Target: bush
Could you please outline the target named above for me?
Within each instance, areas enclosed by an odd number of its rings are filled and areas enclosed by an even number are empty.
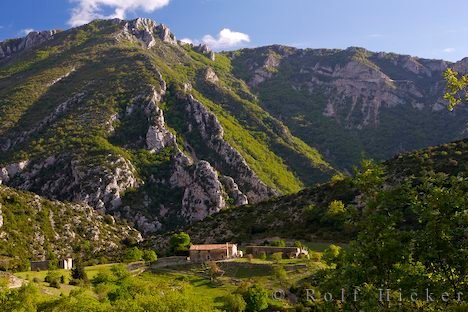
[[[34,283],[40,283],[41,281],[38,277],[34,277],[33,280]]]
[[[155,262],[158,258],[156,252],[153,250],[145,250],[143,253],[143,260],[146,262],[150,262],[148,263]]]
[[[262,260],[266,260],[267,258],[266,253],[265,252],[261,252],[258,257],[258,258]]]
[[[246,302],[242,296],[238,294],[231,294],[223,298],[225,302],[225,307],[227,311],[237,312],[241,312],[245,311],[247,305]]]
[[[243,295],[243,297],[246,303],[246,311],[255,312],[265,310],[268,306],[268,293],[266,289],[259,285],[254,285],[249,287]]]
[[[111,267],[112,274],[119,280],[126,278],[126,277],[130,276],[130,273],[128,271],[126,266],[122,264],[118,264]]]
[[[99,272],[98,274],[94,276],[91,282],[94,286],[98,285],[99,284],[109,282],[111,279],[110,275],[108,273],[104,272]]]
[[[73,280],[80,280],[84,282],[87,282],[88,280],[87,273],[86,275],[85,269],[83,263],[79,260],[78,259],[75,263],[75,265],[71,272],[71,276]]]
[[[322,254],[319,252],[309,252],[309,256],[311,261],[316,262],[320,262],[322,257]]]
[[[283,258],[283,254],[282,252],[278,252],[271,255],[272,262],[273,260],[275,263],[279,263]]]
[[[188,234],[184,232],[179,232],[181,233],[174,234],[171,236],[170,241],[170,249],[172,253],[177,254],[182,252],[186,252],[189,248],[191,244],[191,240],[189,235]]]
[[[336,263],[338,260],[341,254],[341,250],[342,248],[336,245],[333,244],[328,247],[328,248],[324,250],[322,257],[322,258],[326,263],[330,265]]]
[[[277,266],[273,268],[274,276],[275,276],[277,280],[279,280],[281,284],[285,284],[288,280],[288,275],[285,269],[281,266]]]
[[[125,262],[129,262],[140,261],[143,257],[143,251],[141,251],[138,247],[134,247],[129,249],[125,252],[124,259]]]
[[[49,283],[49,286],[52,287],[56,288],[60,288],[60,284],[61,276],[58,272],[54,271],[49,271],[46,276],[44,280],[45,282]]]
[[[278,247],[286,247],[286,244],[284,240],[277,240],[275,241],[274,241],[272,245]]]

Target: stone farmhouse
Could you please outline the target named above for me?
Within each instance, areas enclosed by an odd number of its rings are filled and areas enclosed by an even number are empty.
[[[242,251],[238,251],[236,244],[224,243],[226,244],[216,244],[196,245],[192,245],[189,250],[189,257],[191,262],[197,263],[201,263],[209,261],[215,261],[231,259],[235,258],[242,257]]]
[[[283,254],[283,258],[298,258],[302,255],[308,256],[308,251],[304,249],[302,249],[298,247],[285,247],[265,246],[247,246],[246,248],[246,252],[247,254],[251,254],[254,256],[258,256],[264,252],[267,256],[272,254],[281,252]]]

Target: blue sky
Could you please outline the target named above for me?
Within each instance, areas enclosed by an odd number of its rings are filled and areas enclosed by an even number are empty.
[[[206,42],[218,49],[230,49],[259,46],[278,43],[304,48],[345,48],[351,46],[361,46],[373,51],[395,52],[429,58],[436,58],[456,61],[468,56],[468,0],[462,0],[71,0],[0,0],[0,40],[20,36],[28,30],[65,29],[94,17],[110,17],[117,16],[131,19],[139,16],[152,18],[168,25],[178,38],[187,38],[197,42]],[[220,38],[219,34],[224,29],[229,29],[223,32]]]

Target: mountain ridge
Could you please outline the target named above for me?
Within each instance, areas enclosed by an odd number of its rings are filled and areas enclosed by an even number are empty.
[[[442,111],[446,104],[439,99],[444,87],[440,75],[447,65],[436,61],[391,54],[373,53],[361,48],[305,50],[279,46],[215,53],[204,46],[195,46],[178,41],[166,25],[139,18],[134,20],[97,20],[86,25],[59,32],[32,33],[21,39],[1,42],[2,51],[11,51],[0,62],[0,182],[54,199],[86,203],[98,210],[129,220],[146,235],[173,229],[198,221],[229,207],[260,202],[279,195],[294,193],[309,185],[326,181],[341,171],[347,171],[363,157],[385,159],[401,151],[453,140],[466,135],[466,109],[462,108],[452,113]],[[464,60],[456,65],[462,70],[466,69]]]
[[[220,56],[214,62],[210,52],[203,47],[193,47],[180,44],[165,26],[147,19],[125,20],[101,20],[56,34],[50,39],[5,58],[0,64],[0,110],[1,128],[0,180],[10,186],[35,192],[53,199],[84,202],[99,210],[129,219],[144,233],[159,231],[205,217],[229,206],[264,200],[279,193],[296,191],[315,180],[323,180],[336,172],[315,150],[291,135],[285,127],[255,104],[255,96],[227,71],[226,57]]]

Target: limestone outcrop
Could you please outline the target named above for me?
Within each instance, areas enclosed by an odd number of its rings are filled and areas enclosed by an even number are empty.
[[[223,193],[223,188],[217,173],[209,163],[205,161],[201,161],[196,164],[192,177],[192,181],[185,190],[182,202],[182,215],[190,222],[202,220],[208,216],[218,212],[222,209],[226,207],[226,205]]]
[[[116,22],[123,26],[122,35],[127,39],[133,40],[134,39],[141,41],[148,49],[154,47],[157,42],[156,40],[157,38],[163,42],[176,45],[177,43],[176,37],[174,35],[166,25],[162,24],[158,24],[151,19],[143,18],[138,18],[134,20],[129,21],[116,20]]]
[[[214,51],[209,48],[206,44],[201,44],[199,45],[194,47],[194,50],[206,56],[213,61],[215,61],[216,57],[216,55]]]
[[[247,163],[240,153],[224,140],[224,131],[216,116],[206,108],[203,104],[198,101],[191,95],[185,96],[186,109],[191,127],[192,131],[198,131],[207,145],[218,157],[219,161],[211,164],[223,172],[222,167],[225,171],[232,172],[231,176],[236,182],[240,189],[247,197],[250,202],[257,202],[278,194],[276,192],[264,184],[257,176]]]
[[[56,30],[50,30],[48,31],[40,31],[42,32],[33,31],[26,35],[25,37],[17,39],[11,39],[0,42],[0,60],[11,56],[22,51],[34,48],[35,47],[54,38],[58,31]]]

